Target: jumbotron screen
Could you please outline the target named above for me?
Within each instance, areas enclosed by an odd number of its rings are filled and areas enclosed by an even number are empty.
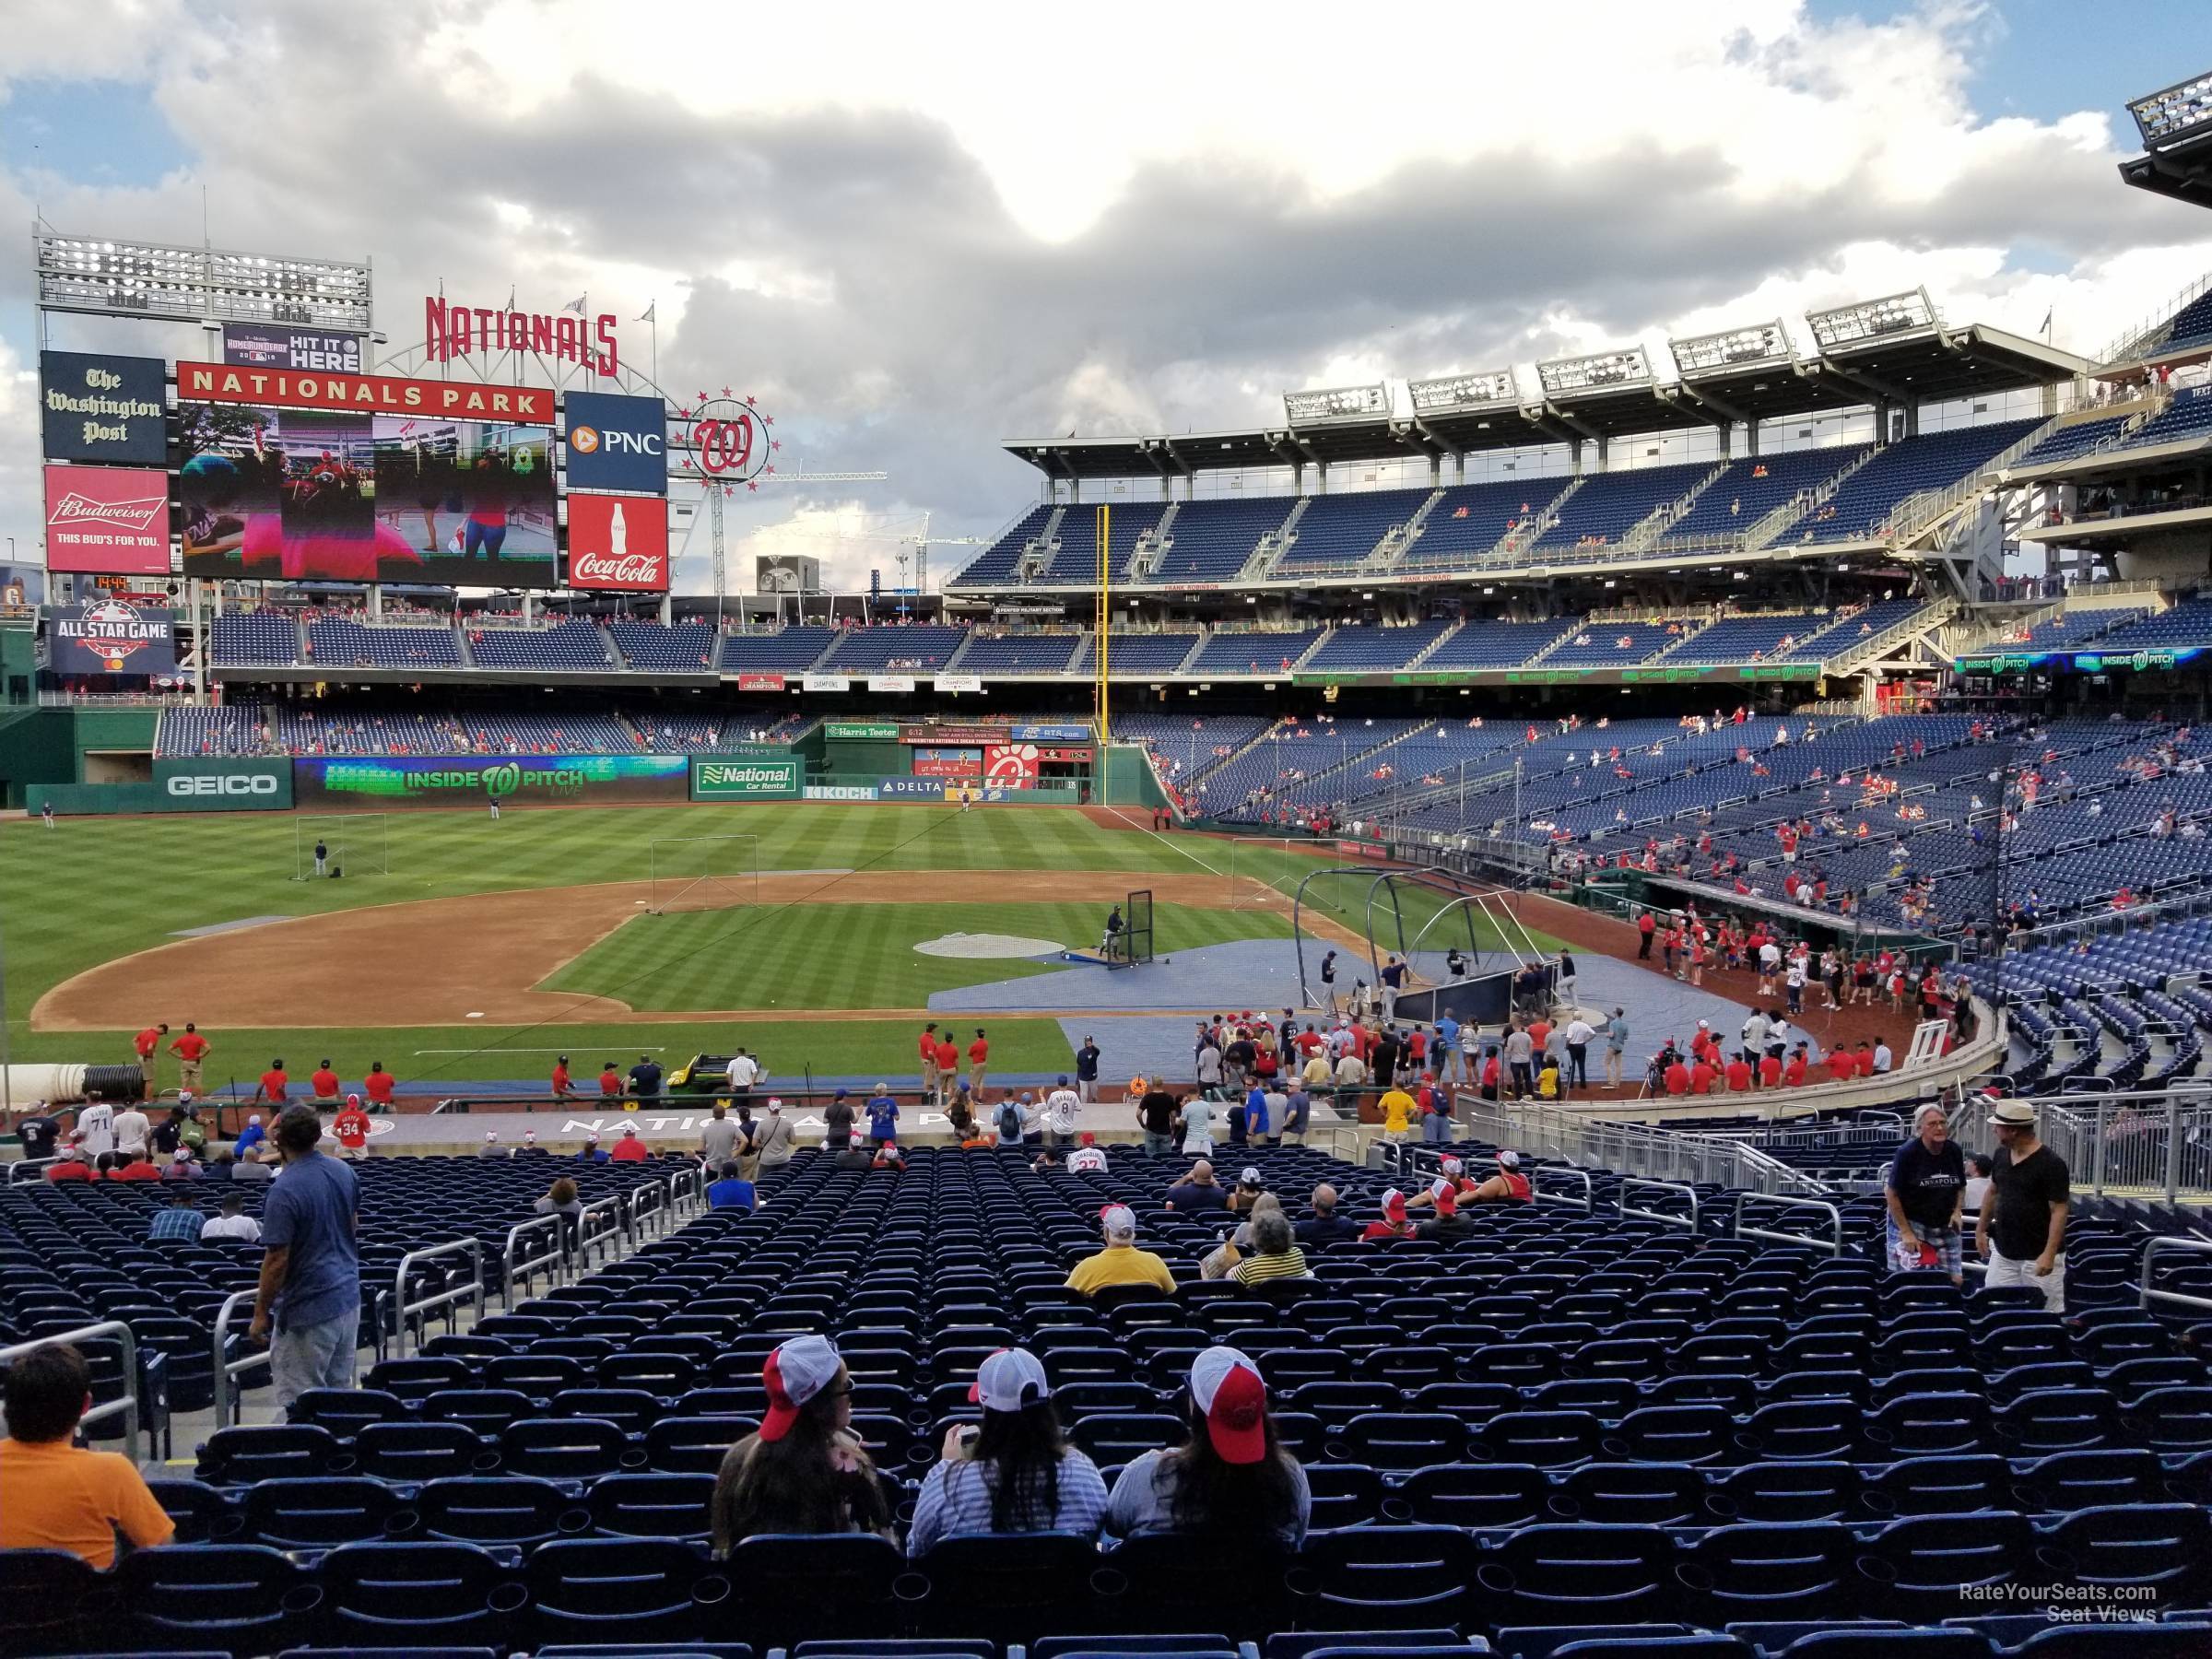
[[[182,511],[182,573],[207,578],[418,582],[448,585],[554,587],[559,582],[551,429],[452,418],[193,403],[182,409],[183,457],[178,486]]]

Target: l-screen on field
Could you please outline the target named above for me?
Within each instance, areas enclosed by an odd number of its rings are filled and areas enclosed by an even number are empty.
[[[1154,833],[1110,814],[1055,808],[808,804],[624,809],[390,812],[374,824],[268,817],[86,819],[8,830],[0,873],[15,1059],[92,1062],[127,1056],[129,1033],[154,1020],[196,1021],[217,1044],[207,1080],[253,1079],[274,1055],[302,1072],[327,1056],[349,1080],[381,1059],[410,1092],[435,1093],[463,1082],[542,1078],[558,1052],[582,1068],[646,1052],[679,1058],[740,1042],[767,1053],[777,1075],[905,1074],[919,1018],[989,1026],[994,1065],[1008,1073],[1064,1069],[1072,1052],[1068,1025],[1092,1010],[1126,1017],[1259,1005],[1295,985],[1288,895],[1330,858],[1319,851]],[[1068,963],[1063,951],[1097,949],[1109,912],[1140,889],[1153,893],[1153,966],[1121,972]],[[1365,883],[1345,877],[1308,892],[1308,927],[1345,947]],[[313,874],[312,823],[339,876]]]

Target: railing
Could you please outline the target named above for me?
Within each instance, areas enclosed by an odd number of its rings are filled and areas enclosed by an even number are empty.
[[[2181,311],[2212,288],[2212,273],[2208,273],[2186,286],[2147,321],[2133,326],[2108,344],[2097,360],[2111,366],[2147,355],[2160,342],[2157,336],[2167,335]]]
[[[1583,1169],[1556,1165],[1538,1165],[1528,1169],[1532,1201],[1575,1208],[1588,1214],[1595,1211],[1594,1187],[1591,1174]],[[1563,1184],[1575,1190],[1571,1191],[1547,1190]]]
[[[426,1323],[429,1314],[450,1310],[465,1300],[472,1302],[477,1315],[483,1314],[486,1298],[481,1243],[475,1238],[466,1238],[408,1253],[400,1262],[395,1272],[393,1313],[394,1331],[394,1357],[406,1358],[410,1321],[419,1315]],[[410,1273],[428,1263],[465,1254],[471,1265],[471,1282],[411,1302],[407,1298]]]
[[[1589,1118],[1578,1108],[1494,1105],[1465,1093],[1456,1096],[1460,1115],[1473,1135],[1541,1157],[1644,1179],[1737,1187],[1764,1195],[1825,1194],[1825,1184],[1739,1142],[1724,1137]]]
[[[2151,1238],[2145,1246],[2138,1304],[2145,1312],[2150,1312],[2153,1303],[2184,1309],[2198,1314],[2212,1312],[2212,1300],[2155,1287],[2153,1282],[2155,1259],[2161,1253],[2212,1256],[2212,1241],[2160,1235]]]
[[[140,1457],[139,1439],[142,1421],[141,1382],[135,1336],[123,1321],[105,1321],[0,1349],[0,1370],[40,1348],[59,1344],[77,1345],[82,1341],[113,1339],[121,1344],[123,1393],[118,1399],[92,1406],[81,1418],[79,1425],[99,1422],[121,1415],[134,1463]],[[150,1434],[145,1453],[150,1456],[152,1449]]]
[[[564,1239],[567,1218],[555,1212],[518,1223],[510,1230],[501,1252],[501,1270],[499,1288],[502,1309],[512,1309],[514,1288],[521,1284],[526,1294],[534,1293],[538,1270],[544,1269],[550,1286],[561,1283],[569,1256]],[[521,1253],[531,1246],[525,1241],[543,1230],[547,1236],[547,1247],[542,1253],[531,1255]]]
[[[1623,1218],[1640,1218],[1672,1227],[1681,1227],[1694,1235],[1698,1230],[1700,1219],[1700,1201],[1694,1188],[1689,1184],[1644,1177],[1628,1177],[1621,1181],[1618,1194],[1618,1212]],[[1637,1191],[1647,1191],[1658,1195],[1678,1194],[1688,1205],[1688,1216],[1650,1207],[1641,1207],[1631,1204],[1630,1199]]]
[[[265,1345],[235,1359],[228,1358],[231,1322],[238,1308],[252,1306],[258,1298],[256,1289],[234,1292],[221,1304],[213,1325],[212,1347],[212,1413],[216,1428],[229,1427],[240,1418],[242,1392],[234,1386],[235,1380],[249,1371],[271,1364],[272,1349]]]
[[[16,1160],[7,1166],[6,1184],[12,1185],[23,1182],[43,1181],[44,1171],[62,1161],[57,1158],[51,1157],[38,1159],[26,1159]]]
[[[634,1244],[634,1234],[629,1224],[628,1204],[623,1194],[613,1194],[586,1205],[578,1219],[571,1248],[571,1267],[580,1267],[587,1259],[604,1262],[612,1253],[618,1253],[622,1246]]]
[[[2212,1093],[2199,1087],[2063,1096],[2038,1100],[2041,1136],[2067,1165],[2076,1189],[2092,1197],[2128,1196],[2174,1205],[2212,1201],[2212,1163],[2206,1151],[2212,1130]]]
[[[1807,1244],[1827,1250],[1833,1255],[1841,1257],[1844,1248],[1843,1221],[1837,1206],[1821,1199],[1778,1197],[1743,1192],[1736,1196],[1731,1236],[1739,1239],[1748,1238],[1788,1244]],[[1746,1211],[1750,1206],[1762,1206],[1762,1210],[1789,1211],[1816,1211],[1825,1215],[1830,1233],[1827,1238],[1747,1224]]]
[[[1792,525],[1832,498],[1853,474],[1868,464],[1880,450],[1870,446],[1855,460],[1810,488],[1800,492],[1763,515],[1743,533],[1742,547],[1747,552],[1763,549]]]
[[[702,1212],[707,1207],[706,1192],[706,1171],[702,1166],[672,1172],[667,1182],[668,1204],[675,1217],[691,1217]]]
[[[1948,603],[1937,602],[1868,637],[1853,639],[1833,656],[1821,659],[1825,673],[1841,674],[1904,641],[1914,634],[1945,622],[1953,612]],[[1831,626],[1848,627],[1851,618]]]

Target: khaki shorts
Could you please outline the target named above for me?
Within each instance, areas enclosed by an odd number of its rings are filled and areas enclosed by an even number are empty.
[[[180,1087],[198,1093],[202,1086],[203,1061],[181,1061],[180,1065]]]

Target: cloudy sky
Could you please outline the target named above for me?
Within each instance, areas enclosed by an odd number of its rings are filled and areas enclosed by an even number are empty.
[[[548,312],[586,290],[641,359],[655,303],[662,383],[678,394],[730,382],[777,414],[787,465],[888,472],[883,485],[764,493],[741,504],[739,551],[814,551],[859,582],[929,515],[935,536],[990,535],[1035,499],[1036,476],[998,451],[1006,437],[1230,428],[1279,418],[1281,390],[1492,367],[1772,317],[1802,312],[1924,284],[1952,322],[1986,321],[2092,353],[2212,267],[2212,217],[2123,188],[2113,165],[2136,147],[2123,100],[2212,66],[2201,5],[2014,0],[1854,9],[1825,0],[1583,0],[1566,29],[1554,7],[1462,5],[1396,16],[1336,6],[1044,7],[736,6],[687,3],[260,5],[233,0],[16,0],[0,64],[0,222],[96,235],[201,238],[232,249],[372,258],[387,350],[418,340],[428,290]],[[37,544],[35,367],[26,246],[0,263],[0,534]],[[68,321],[51,342],[192,355],[198,337]]]

